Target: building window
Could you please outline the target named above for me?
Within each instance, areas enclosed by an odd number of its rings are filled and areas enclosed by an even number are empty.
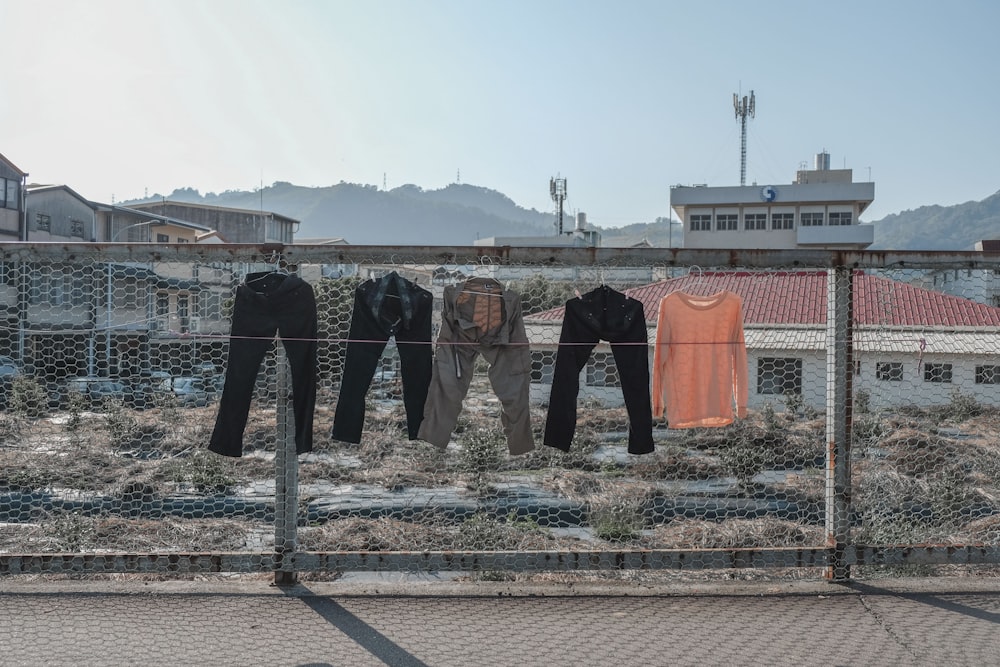
[[[552,384],[554,372],[555,356],[555,351],[533,351],[531,354],[531,382],[535,383]]]
[[[51,306],[80,306],[85,304],[86,297],[82,282],[75,277],[71,268],[63,269],[56,267],[47,267],[31,273],[28,297],[31,304],[36,305],[47,304]]]
[[[903,364],[900,362],[878,362],[876,365],[876,379],[882,381],[902,381],[903,377]]]
[[[717,217],[717,231],[734,231],[738,229],[738,214],[719,214]]]
[[[790,230],[794,228],[794,213],[772,213],[772,230]]]
[[[211,290],[201,292],[198,299],[199,315],[204,318],[215,319],[222,319],[223,292]]]
[[[164,293],[158,293],[156,297],[156,316],[169,316],[170,300],[168,294]]]
[[[751,231],[754,230],[767,230],[767,216],[763,213],[750,213],[744,215],[745,230]]]
[[[45,214],[37,213],[36,216],[36,227],[37,231],[43,231],[47,232],[51,231],[51,220],[50,216]]]
[[[594,387],[620,387],[621,384],[616,364],[611,353],[594,353],[588,363],[586,370],[586,385]]]
[[[177,243],[187,243],[190,241],[187,239],[182,237],[178,237],[177,239]]]
[[[801,225],[805,227],[812,226],[822,226],[824,223],[824,214],[821,212],[805,212],[801,214]]]
[[[85,226],[83,222],[78,220],[71,220],[70,236],[82,238],[84,237],[84,230]]]
[[[758,359],[757,366],[757,393],[774,395],[795,394],[802,394],[802,360],[797,358],[777,358],[763,357]]]
[[[1000,384],[1000,366],[994,365],[983,365],[975,367],[975,384]]]
[[[156,233],[156,243],[169,243],[170,238],[168,234]]]
[[[710,231],[711,229],[712,216],[709,214],[696,214],[691,216],[690,221],[690,227],[691,231]]]
[[[831,212],[829,217],[830,219],[829,224],[832,226],[847,226],[852,224],[853,216],[851,212]]]
[[[133,310],[146,308],[148,296],[148,285],[143,281],[132,279],[126,279],[115,287],[113,301],[115,307]]]
[[[924,363],[924,382],[947,383],[952,383],[952,364],[946,363]]]
[[[2,190],[0,190],[0,195],[3,195],[3,207],[11,209],[18,209],[18,192],[19,184],[17,180],[0,178],[0,186],[2,186]]]

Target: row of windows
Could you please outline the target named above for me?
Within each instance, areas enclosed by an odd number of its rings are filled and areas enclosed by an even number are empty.
[[[774,230],[789,230],[794,229],[794,213],[789,212],[783,213],[775,212],[770,214],[770,226],[767,213],[744,213],[743,218],[743,229],[747,231]],[[828,217],[822,212],[805,212],[800,214],[800,226],[822,226],[826,224],[833,226],[840,226],[851,225],[853,220],[853,212],[831,212]],[[723,214],[714,215],[714,230],[719,231],[737,231],[739,227],[739,214]],[[689,221],[690,231],[713,231],[713,214],[691,214]]]
[[[35,216],[35,227],[37,231],[52,232],[51,216],[46,214],[38,213]],[[83,238],[85,233],[85,222],[71,219],[69,228],[70,236]]]
[[[156,243],[170,243],[171,241],[169,234],[156,233]],[[187,243],[190,241],[187,239],[182,237],[178,237],[175,239],[177,243]]]
[[[759,358],[757,365],[757,394],[785,394],[802,392],[802,360],[794,358]],[[620,387],[621,383],[618,371],[611,353],[594,353],[589,360],[586,369],[586,385],[594,387]],[[535,383],[552,384],[555,361],[555,351],[533,351],[531,355],[531,381]]]
[[[206,318],[221,319],[223,298],[222,292],[208,290],[197,294],[176,294],[176,315],[182,319],[192,315]],[[165,292],[159,292],[156,296],[155,307],[157,317],[170,316],[171,304],[171,295]]]
[[[954,370],[951,363],[923,363],[923,382],[946,383],[952,383]],[[903,362],[878,362],[876,366],[876,378],[881,381],[899,382],[903,380]],[[975,384],[1000,384],[1000,365],[976,365],[975,370]]]
[[[772,395],[801,394],[803,373],[802,358],[761,357],[757,361],[756,390],[758,394]],[[615,387],[622,386],[611,353],[594,353],[587,365],[587,386]],[[533,382],[551,384],[556,354],[550,351],[532,352],[531,378]],[[953,379],[953,365],[949,363],[923,363],[923,378],[925,382],[940,383],[951,383]],[[876,378],[882,381],[903,381],[903,362],[877,362],[876,367]],[[975,384],[1000,384],[1000,365],[976,365],[975,370]],[[856,364],[856,373],[861,367]]]

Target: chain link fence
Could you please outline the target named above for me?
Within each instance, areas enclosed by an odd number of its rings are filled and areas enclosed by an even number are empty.
[[[834,579],[884,572],[956,573],[1000,563],[1000,452],[997,411],[1000,401],[1000,262],[983,253],[865,253],[627,249],[185,245],[8,244],[0,247],[0,286],[0,574],[148,573],[163,575],[220,572],[273,574],[279,582],[354,572],[449,573],[504,580],[530,576],[622,576],[626,573],[824,576]],[[712,313],[720,294],[737,297],[739,322],[716,336],[711,316],[684,338],[669,338],[695,315],[671,319],[677,295],[690,296],[687,307]],[[736,407],[734,419],[717,418],[721,403]],[[707,386],[712,406],[691,403]]]

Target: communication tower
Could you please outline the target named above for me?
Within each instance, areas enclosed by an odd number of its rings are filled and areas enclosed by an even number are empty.
[[[567,192],[566,179],[562,178],[550,178],[550,193],[553,200],[556,204],[557,224],[556,222],[557,235],[561,236],[563,233],[563,207]]]
[[[751,90],[749,96],[744,95],[741,99],[737,93],[733,93],[733,103],[736,118],[741,121],[741,158],[740,185],[744,187],[746,179],[746,141],[747,117],[753,118],[755,115],[755,99],[753,90]]]

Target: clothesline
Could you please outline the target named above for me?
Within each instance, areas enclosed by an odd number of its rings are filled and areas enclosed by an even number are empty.
[[[197,334],[172,332],[183,338],[215,339],[222,340],[232,339],[251,340],[274,340],[327,343],[360,343],[383,344],[389,341],[378,339],[325,338],[304,338],[273,336],[244,336],[225,334]],[[511,342],[500,344],[504,346],[591,346],[601,343],[618,346],[637,346],[654,347],[656,342],[612,342],[604,339],[594,342],[563,342],[557,341],[547,342]],[[396,340],[396,345],[470,346],[479,346],[490,343],[447,341],[410,341]],[[672,345],[725,345],[743,343],[735,341],[674,341]],[[879,341],[910,342],[920,344],[922,350],[927,347],[926,338],[885,338],[879,337]],[[661,343],[666,346],[671,344]]]

